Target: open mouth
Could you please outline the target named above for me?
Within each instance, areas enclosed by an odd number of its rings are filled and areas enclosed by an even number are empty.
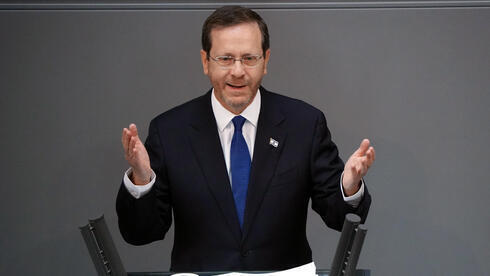
[[[238,85],[227,83],[227,85],[233,88],[236,88],[237,89],[245,87],[247,85]]]

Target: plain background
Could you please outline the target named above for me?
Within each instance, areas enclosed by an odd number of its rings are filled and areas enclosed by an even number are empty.
[[[490,216],[488,211],[490,138],[490,8],[486,7],[354,7],[294,8],[277,5],[257,10],[269,25],[272,55],[264,86],[270,90],[304,100],[325,112],[330,129],[345,161],[364,137],[370,138],[377,151],[377,160],[365,180],[374,199],[367,222],[368,232],[358,267],[371,269],[374,275],[488,275],[490,268]],[[142,138],[146,136],[149,121],[163,111],[203,94],[211,86],[202,72],[199,56],[201,25],[212,9],[189,7],[178,8],[55,10],[8,10],[3,5],[0,14],[0,118],[1,126],[0,275],[94,275],[95,271],[78,228],[89,220],[104,214],[127,271],[165,271],[169,268],[173,228],[164,240],[140,247],[125,244],[118,232],[115,199],[126,165],[120,143],[121,129],[132,122],[138,124]],[[327,228],[316,213],[309,212],[308,234],[317,268],[329,268],[340,233]]]

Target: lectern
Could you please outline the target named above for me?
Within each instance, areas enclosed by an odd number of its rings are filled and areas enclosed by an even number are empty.
[[[123,265],[106,224],[103,215],[101,217],[93,220],[89,220],[88,224],[80,228],[83,237],[87,246],[88,250],[99,276],[105,276],[109,275],[114,276],[170,276],[175,272],[126,272]],[[347,214],[345,220],[333,262],[330,270],[318,269],[317,276],[370,276],[370,270],[356,270],[357,263],[360,253],[367,231],[360,223],[360,217],[354,214]],[[200,276],[209,276],[226,273],[226,271],[213,271],[209,272],[192,272]],[[260,274],[261,273],[269,273],[273,271],[247,271],[246,273]]]

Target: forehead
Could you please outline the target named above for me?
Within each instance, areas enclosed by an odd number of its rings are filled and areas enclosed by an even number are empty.
[[[211,40],[211,48],[210,52],[215,55],[234,54],[232,55],[255,54],[260,54],[262,50],[262,36],[258,24],[254,21],[249,23],[242,23],[232,26],[213,28],[210,34]]]

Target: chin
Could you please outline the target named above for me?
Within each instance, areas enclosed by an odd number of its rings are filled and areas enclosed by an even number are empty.
[[[251,101],[249,100],[230,100],[226,101],[227,104],[228,105],[236,109],[238,108],[239,109],[247,106]]]
[[[229,106],[236,110],[241,110],[245,108],[250,102],[251,104],[251,97],[239,97],[239,98],[232,99],[234,98],[229,98],[225,99],[225,103]]]

